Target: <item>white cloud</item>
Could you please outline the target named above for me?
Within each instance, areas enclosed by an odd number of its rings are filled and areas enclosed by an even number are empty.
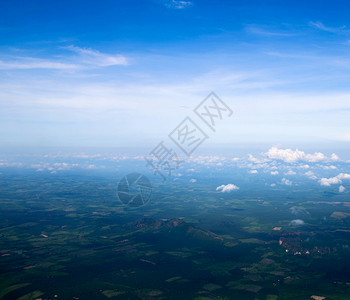
[[[273,37],[275,36],[280,37],[286,37],[293,36],[296,34],[289,32],[291,31],[280,31],[282,30],[277,31],[272,28],[260,27],[259,27],[255,25],[250,25],[246,26],[246,31],[252,34],[264,36]]]
[[[252,174],[258,174],[258,171],[256,170],[250,170],[249,173]]]
[[[274,187],[277,185],[274,183],[269,186]]]
[[[337,169],[337,167],[333,165],[329,166],[325,166],[321,165],[320,167],[325,170],[333,170]]]
[[[294,219],[296,220],[292,220],[289,224],[292,226],[300,226],[305,224],[305,222],[303,220],[299,219]]]
[[[271,175],[278,175],[280,173],[277,171],[271,171]]]
[[[190,182],[193,183],[197,182],[197,180],[195,179],[190,179]]]
[[[120,55],[112,55],[99,52],[99,51],[87,48],[82,48],[71,45],[65,48],[78,54],[79,54],[79,59],[82,64],[91,65],[99,67],[105,67],[119,65],[126,65],[128,64],[128,60],[124,56]]]
[[[350,179],[350,174],[344,173],[340,173],[340,174],[334,177],[328,178],[321,178],[319,181],[320,185],[325,186],[330,186],[334,184],[341,184],[343,179]]]
[[[317,179],[317,175],[316,177],[315,174],[311,171],[309,171],[304,174],[311,179],[316,180]]]
[[[347,30],[345,25],[344,25],[340,27],[330,27],[325,25],[321,22],[320,21],[314,22],[310,21],[309,24],[310,26],[319,30],[332,33],[347,33],[350,31],[348,30]]]
[[[319,181],[320,185],[325,186],[329,186],[333,184],[338,184],[343,182],[339,179],[340,178],[334,177],[330,178],[321,178]]]
[[[229,184],[225,185],[222,185],[216,188],[217,191],[222,191],[223,193],[225,192],[229,192],[234,191],[239,189],[239,187],[233,184]]]
[[[341,179],[350,179],[350,174],[345,173],[341,173],[337,176]]]
[[[340,159],[339,156],[334,153],[332,153],[331,157],[331,161],[332,160],[336,161]]]
[[[258,163],[257,164],[264,162],[264,160],[260,159],[259,159],[255,157],[251,154],[248,154],[248,160],[254,163]]]
[[[292,181],[289,180],[285,178],[282,178],[281,182],[286,185],[291,186],[292,185]]]
[[[346,188],[345,187],[341,185],[340,187],[339,185],[339,193],[340,193],[344,192]]]
[[[263,69],[254,69],[251,75],[243,69],[231,73],[224,71],[224,75],[215,77],[213,82],[208,82],[210,78],[195,72],[173,72],[167,73],[167,79],[149,67],[154,60],[154,55],[139,55],[139,63],[128,72],[115,72],[112,77],[108,69],[105,75],[99,68],[98,72],[85,73],[79,78],[69,76],[66,78],[58,71],[59,78],[53,78],[48,74],[36,76],[35,72],[16,81],[14,73],[9,75],[8,83],[1,83],[1,96],[4,100],[0,110],[7,113],[3,107],[11,101],[18,110],[28,111],[26,118],[35,120],[38,111],[37,122],[31,122],[40,125],[46,115],[51,121],[53,114],[58,122],[77,122],[80,129],[90,133],[80,140],[91,140],[91,144],[96,143],[91,139],[90,131],[99,132],[98,139],[103,143],[128,143],[123,135],[125,131],[110,130],[113,134],[107,134],[102,125],[89,131],[87,126],[93,126],[91,122],[87,122],[82,118],[77,120],[70,109],[83,107],[90,111],[79,111],[84,118],[92,111],[90,118],[95,120],[118,125],[118,121],[128,129],[128,138],[141,131],[130,125],[136,119],[145,126],[144,132],[151,132],[153,136],[160,136],[159,132],[167,132],[166,126],[157,126],[165,119],[170,125],[178,122],[179,111],[174,110],[184,102],[195,103],[205,96],[209,85],[218,90],[223,88],[223,96],[229,100],[237,91],[242,100],[237,103],[242,119],[240,125],[242,139],[255,139],[256,137],[269,140],[275,134],[288,140],[288,134],[298,136],[302,139],[306,136],[317,136],[318,133],[326,138],[333,138],[337,128],[334,123],[341,128],[346,126],[338,122],[319,122],[319,114],[317,110],[332,111],[340,106],[349,107],[349,95],[333,93],[325,95],[321,94],[302,96],[297,93],[286,96],[287,93],[272,93],[256,96],[254,91],[261,93],[261,86],[279,85],[279,78],[273,74],[267,76]],[[66,56],[70,57],[74,68],[80,67],[80,54],[66,52],[65,57],[50,57],[67,65]],[[235,126],[227,126],[226,130],[218,131],[218,142],[231,143],[227,137],[235,133]],[[54,143],[59,137],[63,143],[72,143],[64,135],[67,131],[62,128],[62,134],[56,137],[47,130],[47,139],[53,138]],[[165,55],[160,57],[160,64],[169,67],[174,61]],[[295,116],[303,116],[306,112],[313,120],[307,120],[308,126]],[[94,108],[107,108],[106,112],[95,112]],[[275,104],[277,108],[271,120],[271,107],[275,108]],[[132,112],[124,112],[124,108],[134,110],[140,117]],[[57,111],[53,106],[61,106],[63,111]],[[174,67],[181,60],[186,58],[176,58]],[[264,120],[269,120],[272,127],[266,126]],[[249,86],[253,86],[252,94],[245,92],[250,91]],[[74,144],[78,144],[78,139],[72,139]],[[83,65],[91,69],[92,64]],[[48,125],[54,133],[53,125]],[[170,119],[176,112],[176,118]],[[280,123],[282,117],[287,119]],[[43,113],[41,109],[50,111]],[[85,50],[85,55],[91,56]],[[67,68],[71,66],[57,66]],[[112,118],[107,120],[106,115]],[[195,62],[185,61],[190,64]],[[156,127],[157,132],[152,130]],[[136,144],[138,139],[134,138]],[[93,79],[98,76],[98,80]]]
[[[70,46],[62,48],[78,54],[78,57],[67,56],[63,56],[60,60],[56,59],[49,59],[29,57],[14,57],[8,61],[0,61],[0,69],[23,69],[21,70],[30,69],[42,69],[61,70],[65,70],[70,71],[90,67],[104,67],[120,65],[127,65],[128,61],[126,57],[121,55],[115,55],[107,54],[100,52],[96,50],[86,48],[82,48],[71,45]]]
[[[297,150],[299,149],[294,150],[290,149],[280,149],[276,147],[271,147],[266,154],[268,158],[277,160],[281,160],[285,162],[292,163],[300,161],[315,162],[324,161],[329,159],[321,152],[316,152],[313,154],[307,154],[303,151]]]
[[[36,163],[28,165],[29,168],[36,169],[36,171],[40,172],[45,171],[52,171],[56,173],[58,172],[56,171],[68,171],[74,169],[88,169],[92,170],[97,169],[104,169],[105,167],[104,165],[86,164],[87,163],[80,164],[82,163],[77,163],[57,162],[49,162],[43,163],[45,162],[39,162],[41,163]]]
[[[177,9],[183,9],[193,5],[191,1],[179,0],[163,0],[164,5],[168,8]]]
[[[287,175],[296,175],[296,172],[292,171],[294,170],[289,170],[289,171],[284,174]]]
[[[47,69],[66,70],[70,70],[77,69],[78,65],[77,64],[65,63],[56,61],[52,61],[43,59],[27,57],[23,58],[16,58],[8,62],[0,61],[0,69]]]

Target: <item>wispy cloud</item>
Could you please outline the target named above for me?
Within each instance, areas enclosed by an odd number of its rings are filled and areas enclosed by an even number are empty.
[[[128,61],[126,57],[121,55],[112,55],[103,53],[96,50],[77,47],[72,45],[64,48],[79,55],[76,56],[66,55],[59,59],[55,58],[46,58],[28,57],[18,56],[12,57],[6,61],[4,60],[0,60],[0,69],[41,69],[64,70],[69,70],[89,68],[97,68],[121,65],[127,65]]]
[[[255,25],[249,25],[245,28],[247,32],[252,34],[264,36],[269,37],[289,37],[294,36],[297,34],[296,33],[288,31],[279,30],[275,30],[272,28],[268,28]]]
[[[112,55],[99,52],[99,51],[87,48],[82,48],[75,46],[72,45],[65,48],[76,53],[79,55],[80,63],[82,64],[95,66],[99,67],[103,67],[119,65],[127,65],[128,61],[126,57],[121,55]]]
[[[0,69],[51,69],[66,70],[70,70],[78,68],[78,65],[74,64],[66,63],[55,61],[48,60],[29,57],[17,57],[13,59],[8,61],[1,61],[0,59]]]
[[[193,3],[192,1],[176,0],[162,0],[162,2],[167,8],[176,9],[183,9],[189,7],[193,5]]]
[[[283,53],[276,51],[268,51],[264,54],[271,56],[282,58],[302,59],[311,60],[318,60],[331,59],[328,57],[327,59],[327,57],[312,55],[299,54],[291,53]]]
[[[319,30],[331,33],[350,33],[350,30],[346,29],[346,26],[344,25],[340,27],[332,27],[324,25],[322,22],[318,21],[316,22],[310,21],[309,24],[310,26]]]

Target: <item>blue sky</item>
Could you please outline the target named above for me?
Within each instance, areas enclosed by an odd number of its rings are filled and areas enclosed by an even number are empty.
[[[302,147],[308,143],[350,143],[349,119],[350,115],[350,29],[349,18],[350,4],[345,1],[213,1],[165,1],[161,0],[125,1],[9,1],[0,1],[0,147],[31,147],[64,146],[81,147],[100,146],[127,147],[142,146],[149,148],[169,134],[210,91],[215,91],[234,111],[233,117],[223,122],[209,141],[208,146],[230,146],[239,143],[293,144]]]

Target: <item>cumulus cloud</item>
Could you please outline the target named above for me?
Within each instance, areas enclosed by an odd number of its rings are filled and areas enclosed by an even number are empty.
[[[345,187],[341,185],[340,187],[339,185],[339,193],[343,193],[344,192],[346,188]]]
[[[231,192],[239,189],[239,187],[233,184],[228,184],[226,185],[222,185],[216,188],[217,191],[220,191],[224,193],[227,192]]]
[[[309,171],[304,174],[311,179],[316,180],[317,179],[317,175],[316,177],[315,174],[311,171]]]
[[[296,175],[296,172],[292,171],[294,170],[289,170],[289,171],[284,174],[287,175]]]
[[[332,160],[336,161],[340,159],[339,156],[334,153],[331,155],[331,160]]]
[[[197,182],[197,180],[195,179],[190,179],[190,182],[193,183]]]
[[[200,155],[198,156],[194,156],[189,159],[189,161],[190,161],[197,164],[209,166],[218,165],[219,163],[226,162],[226,157],[221,156],[205,155]]]
[[[338,184],[342,182],[338,177],[334,177],[330,178],[321,178],[319,181],[320,185],[325,186],[331,186],[333,184]]]
[[[299,219],[294,219],[296,220],[292,220],[289,224],[291,226],[300,226],[305,224],[305,222],[303,220]]]
[[[248,154],[248,160],[254,163],[261,163],[265,161],[264,159],[260,159],[255,157],[251,154]]]
[[[319,181],[320,185],[325,186],[330,186],[334,184],[341,184],[343,179],[350,179],[350,174],[344,173],[340,173],[340,174],[334,177],[328,178],[321,178]]]
[[[284,178],[280,181],[284,184],[290,186],[292,185],[292,181],[289,180],[285,178]]]
[[[333,170],[337,169],[337,167],[333,165],[327,166],[325,166],[321,165],[320,167],[325,170]]]
[[[257,174],[259,172],[256,170],[250,170],[249,173],[252,174]]]
[[[297,150],[299,149],[294,150],[290,149],[280,149],[276,147],[271,147],[266,154],[266,155],[269,159],[276,160],[281,160],[288,163],[292,163],[301,161],[312,162],[328,161],[331,158],[327,158],[324,154],[320,152],[316,152],[313,154],[307,154],[303,151]],[[335,154],[331,156],[336,159],[340,159]]]
[[[271,173],[270,171],[271,175],[278,175],[280,173],[277,171],[271,171]]]

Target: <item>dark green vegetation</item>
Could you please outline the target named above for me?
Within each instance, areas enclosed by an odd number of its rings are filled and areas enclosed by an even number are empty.
[[[289,187],[272,190],[264,188],[264,182],[256,182],[253,190],[250,181],[237,182],[241,190],[227,194],[215,193],[215,187],[228,181],[209,175],[190,185],[188,178],[182,178],[154,188],[153,198],[146,206],[136,209],[122,206],[115,196],[118,177],[66,173],[61,175],[27,171],[2,171],[0,186],[0,299],[205,299],[311,299],[312,295],[334,299],[350,299],[350,216],[350,202],[347,196],[323,192],[305,185],[293,190]],[[295,219],[301,219],[306,223],[302,226],[294,226],[289,223]]]

